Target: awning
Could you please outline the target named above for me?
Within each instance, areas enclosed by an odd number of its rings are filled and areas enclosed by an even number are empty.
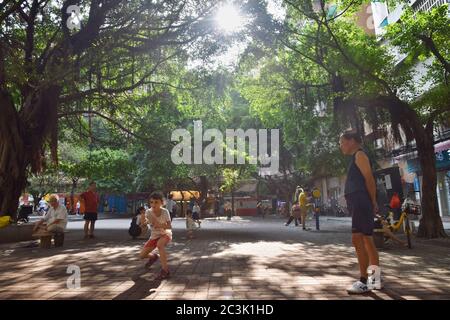
[[[434,147],[435,153],[450,149],[450,140],[448,140],[435,144]],[[394,160],[398,161],[399,160],[407,157],[408,158],[417,158],[418,154],[417,151],[415,151],[407,153],[394,157]]]
[[[197,191],[171,191],[170,194],[172,194],[173,198],[171,198],[175,201],[182,201],[180,200],[188,201],[192,199],[192,198],[196,198],[196,199],[200,198],[200,193]]]
[[[435,151],[436,153],[442,151],[449,149],[450,149],[450,140],[446,140],[448,141],[445,141],[438,143],[434,145]]]

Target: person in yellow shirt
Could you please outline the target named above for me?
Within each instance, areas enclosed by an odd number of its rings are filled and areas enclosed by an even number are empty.
[[[306,220],[307,212],[309,207],[307,195],[306,191],[302,188],[298,189],[300,190],[298,201],[298,202],[300,206],[300,210],[302,226],[303,230],[306,230]]]

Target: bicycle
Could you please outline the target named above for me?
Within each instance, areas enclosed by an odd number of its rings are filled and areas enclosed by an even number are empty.
[[[335,216],[338,217],[347,217],[349,216],[347,211],[346,208],[343,207],[339,205],[332,209],[334,209]]]
[[[389,230],[393,233],[397,233],[403,226],[403,230],[406,235],[407,239],[407,245],[410,250],[412,247],[412,233],[410,220],[408,216],[410,213],[415,215],[420,214],[417,207],[412,208],[408,205],[402,207],[402,211],[400,215],[399,220],[392,223],[394,217],[394,213],[392,208],[388,205],[385,206],[390,210],[385,217],[378,216],[380,220],[380,218],[387,222]],[[389,241],[389,237],[385,237],[384,242]]]

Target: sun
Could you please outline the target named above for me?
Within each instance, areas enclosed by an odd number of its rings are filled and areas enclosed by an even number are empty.
[[[239,11],[234,5],[230,4],[226,4],[218,9],[215,18],[218,27],[226,33],[232,33],[238,31],[242,28],[245,23],[244,19],[241,15]]]

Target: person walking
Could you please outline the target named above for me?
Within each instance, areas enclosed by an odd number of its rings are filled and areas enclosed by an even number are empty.
[[[352,217],[352,242],[356,252],[360,271],[360,278],[346,291],[351,294],[361,294],[370,291],[368,284],[372,287],[373,283],[381,279],[368,278],[368,266],[375,266],[379,269],[379,256],[373,239],[374,219],[378,211],[378,207],[376,199],[376,185],[372,170],[370,161],[366,153],[362,148],[362,140],[358,133],[354,131],[345,131],[340,138],[340,148],[343,154],[351,156],[351,160],[348,167],[344,193],[348,209]],[[378,275],[380,278],[380,271]]]
[[[169,212],[171,219],[172,222],[175,215],[176,203],[173,199],[173,194],[169,194],[166,203],[166,208]]]
[[[302,188],[300,188],[299,191],[300,191],[298,199],[298,201],[300,208],[300,213],[301,217],[302,227],[303,230],[307,230],[306,225],[306,219],[309,205],[308,203],[308,199],[307,192]]]
[[[257,215],[258,217],[263,215],[263,210],[261,201],[257,201],[256,208]]]
[[[296,203],[292,206],[291,211],[291,213],[289,218],[285,225],[285,226],[289,226],[292,221],[296,222],[295,223],[295,226],[298,227],[299,225],[299,221],[301,218],[301,209],[299,204],[297,203]]]
[[[199,202],[195,202],[195,204],[192,211],[192,219],[197,223],[199,228],[200,228],[201,223],[200,218],[201,209],[198,203]]]
[[[232,206],[231,202],[227,200],[224,205],[224,214],[226,215],[227,219],[227,220],[231,220],[232,214]]]

